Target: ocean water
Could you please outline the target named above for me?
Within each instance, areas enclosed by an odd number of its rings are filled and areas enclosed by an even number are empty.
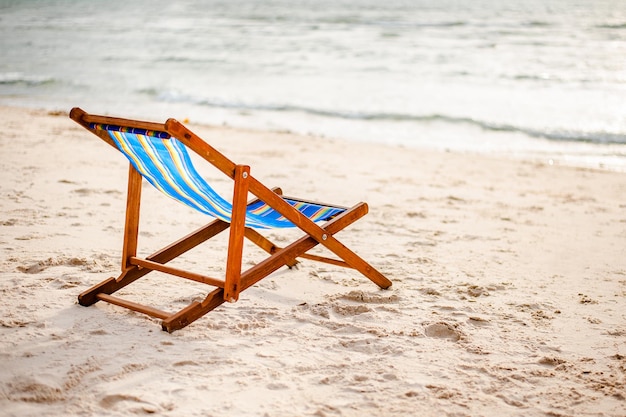
[[[622,0],[213,0],[132,0],[0,0],[0,103],[59,110],[80,106],[89,112],[161,120],[171,117],[205,123],[309,133],[353,140],[534,158],[545,161],[626,170],[626,1]]]

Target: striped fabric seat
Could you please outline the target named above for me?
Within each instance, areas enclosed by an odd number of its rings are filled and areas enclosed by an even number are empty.
[[[143,177],[161,192],[186,205],[201,212],[227,222],[231,221],[232,204],[220,196],[199,174],[195,168],[185,146],[166,132],[91,123],[90,128],[106,131],[120,150]],[[246,226],[256,228],[289,228],[295,225],[261,200],[248,206],[246,217]],[[286,201],[315,222],[325,221],[345,211],[345,208],[332,207],[285,198]]]

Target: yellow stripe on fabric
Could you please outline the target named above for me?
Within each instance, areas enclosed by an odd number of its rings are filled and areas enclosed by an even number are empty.
[[[316,221],[323,218],[327,216],[328,214],[332,209],[328,207],[321,207],[320,209],[311,216],[310,217],[311,220]]]
[[[273,210],[269,205],[265,204],[263,204],[263,205],[249,212],[253,213],[253,214],[261,216],[270,211]]]
[[[131,158],[135,163],[139,170],[145,173],[147,171],[141,162],[141,160],[136,157],[132,151],[131,147],[126,141],[124,137],[121,132],[115,131],[109,131],[109,134],[114,136],[122,147],[125,154]]]
[[[304,209],[307,205],[306,203],[300,202],[295,202],[295,204],[292,204],[292,206],[302,213],[302,210],[300,209]],[[289,221],[286,217],[282,216],[281,215],[280,217],[276,219],[279,221]]]

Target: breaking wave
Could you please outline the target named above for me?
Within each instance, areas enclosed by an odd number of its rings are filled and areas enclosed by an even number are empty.
[[[498,132],[520,133],[530,137],[559,141],[584,142],[602,144],[626,144],[626,134],[603,131],[585,131],[561,129],[541,129],[487,121],[470,117],[456,116],[441,114],[417,114],[386,112],[345,111],[286,104],[274,104],[248,103],[240,101],[230,101],[213,98],[209,99],[197,99],[187,96],[171,93],[160,93],[152,89],[142,91],[142,93],[152,95],[159,101],[178,102],[186,102],[201,106],[246,112],[260,111],[282,113],[294,112],[323,117],[346,120],[408,122],[421,123],[442,123],[470,125],[487,131]]]

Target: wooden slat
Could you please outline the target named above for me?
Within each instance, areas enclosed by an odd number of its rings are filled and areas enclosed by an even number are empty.
[[[81,119],[87,123],[106,124],[114,125],[118,126],[136,128],[143,129],[166,132],[165,124],[161,123],[133,120],[113,117],[85,114],[84,114]]]
[[[172,314],[162,311],[152,307],[147,306],[130,301],[126,300],[103,293],[100,293],[96,295],[98,299],[112,304],[155,317],[162,319],[166,319],[172,315]]]
[[[131,257],[130,260],[131,264],[136,265],[140,267],[158,271],[202,283],[221,288],[224,288],[224,281],[219,279],[172,267],[164,265],[160,263],[147,260],[135,257]]]

